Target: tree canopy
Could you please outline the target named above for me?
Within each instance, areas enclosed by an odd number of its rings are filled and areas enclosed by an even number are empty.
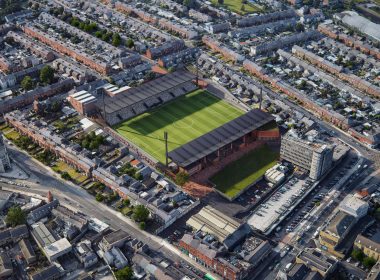
[[[118,33],[114,33],[112,39],[112,45],[117,47],[118,46],[121,44],[121,37]]]
[[[11,226],[14,227],[18,225],[25,224],[26,220],[26,213],[18,206],[14,206],[9,209],[5,220],[6,224]]]
[[[29,76],[25,76],[21,82],[21,87],[26,91],[28,91],[34,88],[34,83],[31,77]]]
[[[137,222],[143,222],[147,220],[149,216],[149,210],[143,205],[138,205],[133,208],[133,213],[132,218]]]
[[[130,38],[126,41],[126,45],[129,49],[130,48],[134,47],[134,41]]]
[[[115,272],[115,276],[117,280],[129,280],[133,278],[133,271],[131,267],[127,266]]]
[[[47,65],[43,67],[40,72],[40,78],[41,82],[45,83],[46,84],[52,84],[54,80],[54,70],[51,66]]]

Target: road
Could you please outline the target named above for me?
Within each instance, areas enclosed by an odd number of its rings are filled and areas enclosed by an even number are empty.
[[[127,232],[133,237],[136,237],[143,242],[149,245],[151,249],[157,252],[161,252],[166,258],[174,262],[184,262],[192,266],[205,273],[210,273],[204,267],[180,252],[180,251],[165,240],[157,236],[151,234],[145,231],[140,230],[134,222],[120,213],[103,204],[98,202],[85,190],[71,183],[62,181],[57,174],[22,151],[19,151],[13,144],[9,149],[9,153],[12,159],[16,161],[31,176],[27,181],[19,180],[11,180],[18,183],[25,184],[30,188],[21,187],[0,183],[0,186],[9,188],[20,191],[25,191],[35,194],[45,196],[50,189],[55,198],[59,199],[62,204],[66,204],[91,217],[95,217],[107,223],[114,229],[121,229]],[[184,275],[188,274],[188,270],[184,267],[180,269],[185,270]],[[216,279],[220,278],[214,275]]]
[[[346,171],[344,176],[332,187],[328,187],[331,180],[337,176],[351,160],[352,155],[346,159],[321,182],[315,194],[308,196],[305,200],[304,206],[299,208],[291,217],[287,222],[282,224],[282,228],[281,232],[276,233],[276,238],[283,246],[288,245],[291,249],[283,258],[277,257],[275,261],[274,269],[271,271],[266,271],[259,276],[257,280],[270,280],[275,278],[279,270],[283,270],[287,264],[293,262],[297,254],[306,247],[314,247],[313,240],[314,234],[318,229],[327,219],[333,210],[346,195],[354,189],[359,188],[365,177],[368,176],[368,170],[361,169],[361,174],[358,173],[358,167],[363,165],[367,160],[359,156],[358,160],[350,170]],[[306,216],[294,230],[291,234],[285,232],[286,225],[290,224],[294,218],[298,216],[315,196],[321,192],[329,194],[321,201],[320,205],[311,210],[310,215]],[[360,274],[360,270],[358,274],[356,271],[356,275]],[[298,235],[302,238],[297,238]]]

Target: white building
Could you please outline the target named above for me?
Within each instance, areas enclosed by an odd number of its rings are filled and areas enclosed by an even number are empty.
[[[51,262],[64,255],[72,251],[72,246],[69,241],[65,238],[63,238],[59,240],[54,242],[49,245],[45,246],[43,249],[46,256],[50,262]]]
[[[366,215],[368,211],[369,207],[368,203],[352,195],[347,195],[341,203],[340,202],[339,209],[342,211],[353,216],[358,219]]]

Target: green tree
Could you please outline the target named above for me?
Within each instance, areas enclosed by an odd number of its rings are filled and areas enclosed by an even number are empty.
[[[134,42],[130,37],[126,42],[126,46],[129,48],[133,48],[134,46]]]
[[[71,19],[71,20],[70,24],[76,27],[79,27],[80,26],[80,22],[78,18],[74,17]]]
[[[130,205],[130,201],[128,198],[123,200],[123,205],[128,206]]]
[[[47,65],[43,67],[40,72],[40,79],[43,83],[48,84],[49,84],[53,83],[54,79],[54,70],[51,66]]]
[[[106,42],[107,42],[112,38],[113,34],[113,32],[107,32],[102,35],[102,40]]]
[[[61,175],[61,178],[65,180],[70,180],[71,178],[70,174],[69,173],[65,171],[65,173],[64,171]]]
[[[218,4],[223,5],[224,4],[224,0],[218,0]]]
[[[245,12],[245,6],[244,3],[241,7],[241,11]]]
[[[355,248],[354,248],[351,254],[351,257],[356,260],[362,262],[365,256],[364,255],[363,251],[359,249]]]
[[[134,178],[137,180],[142,180],[143,179],[143,175],[139,172],[135,172]]]
[[[115,276],[117,280],[129,280],[133,278],[133,271],[131,267],[127,266],[115,272]]]
[[[138,205],[134,207],[133,212],[132,218],[137,222],[143,222],[147,220],[149,216],[149,210],[143,205]]]
[[[369,269],[370,268],[376,264],[376,260],[374,258],[370,257],[365,257],[363,260],[363,265],[367,268]]]
[[[97,193],[95,197],[96,201],[100,202],[104,200],[104,196],[100,193]]]
[[[14,206],[9,209],[5,220],[6,224],[12,227],[14,227],[18,225],[25,224],[26,220],[26,213],[18,206]]]
[[[146,226],[146,223],[145,222],[141,222],[139,223],[139,227],[141,230],[145,230]]]
[[[118,46],[121,44],[121,38],[119,34],[118,33],[114,33],[112,39],[112,45],[117,47]]]
[[[24,90],[28,91],[34,88],[34,83],[31,77],[29,76],[25,76],[21,82],[21,86]]]
[[[103,31],[101,30],[99,30],[95,32],[95,36],[98,38],[102,38],[103,34]]]
[[[188,173],[181,171],[177,173],[176,176],[175,180],[177,184],[181,186],[185,184],[189,179],[189,177]]]
[[[89,149],[92,150],[94,150],[98,148],[100,146],[95,143],[97,142],[91,142],[89,145]]]

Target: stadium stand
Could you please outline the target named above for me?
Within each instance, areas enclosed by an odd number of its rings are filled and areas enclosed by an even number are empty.
[[[105,110],[105,114],[102,112],[103,117],[105,115],[106,122],[110,125],[114,125],[132,117],[143,113],[157,106],[167,102],[175,98],[186,94],[197,89],[197,86],[192,82],[195,77],[193,74],[184,70],[180,70],[166,75],[146,83],[145,83],[138,87],[130,89],[125,93],[117,95],[113,97],[105,96],[104,105],[98,107]]]
[[[199,137],[176,149],[169,152],[168,157],[178,166],[190,174],[193,174],[199,171],[206,166],[208,161],[227,155],[240,145],[249,142],[258,140],[258,134],[257,132],[260,128],[274,120],[273,116],[258,109],[254,109],[239,117],[217,128],[210,132]]]

